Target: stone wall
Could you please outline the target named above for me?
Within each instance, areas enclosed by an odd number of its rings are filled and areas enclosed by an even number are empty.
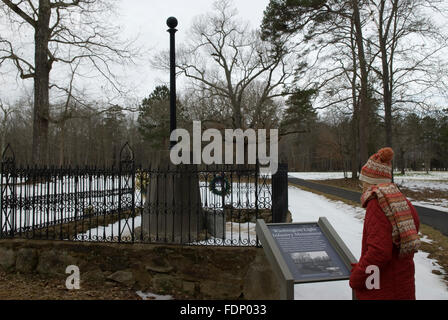
[[[76,264],[81,270],[81,288],[84,281],[107,288],[106,284],[112,282],[137,290],[159,294],[168,294],[188,297],[194,299],[277,299],[279,295],[279,287],[277,279],[270,267],[261,248],[192,247],[160,245],[125,244],[78,243],[26,240],[1,240],[0,245],[0,268],[7,272],[36,273],[42,276],[64,279],[68,276],[65,272],[67,266]]]

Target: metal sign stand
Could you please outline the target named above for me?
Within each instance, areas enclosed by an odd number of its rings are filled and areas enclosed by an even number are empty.
[[[307,280],[295,278],[291,269],[284,257],[282,251],[269,228],[277,226],[289,226],[291,227],[309,224],[316,224],[316,222],[309,223],[275,224],[266,224],[265,221],[260,219],[257,223],[256,229],[257,235],[262,245],[267,258],[271,265],[274,272],[280,281],[281,287],[281,294],[280,299],[285,300],[294,300],[294,285],[302,283],[311,283],[329,281],[348,280],[349,276],[343,276],[330,279],[323,278]],[[322,216],[317,223],[320,229],[340,259],[349,270],[351,270],[351,264],[358,262],[326,218]],[[352,298],[355,299],[354,293]]]

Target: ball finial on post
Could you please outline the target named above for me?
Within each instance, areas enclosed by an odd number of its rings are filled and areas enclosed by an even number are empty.
[[[169,17],[167,20],[167,24],[169,28],[174,29],[178,26],[178,20],[174,17]]]

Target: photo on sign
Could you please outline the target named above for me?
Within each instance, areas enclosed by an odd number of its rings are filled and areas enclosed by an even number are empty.
[[[305,274],[328,273],[334,275],[338,275],[342,274],[342,273],[339,267],[333,265],[333,263],[331,259],[325,251],[318,251],[314,252],[299,252],[291,253],[290,255],[292,259],[298,268],[301,274]]]

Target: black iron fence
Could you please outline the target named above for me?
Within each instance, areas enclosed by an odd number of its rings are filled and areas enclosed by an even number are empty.
[[[284,202],[287,191],[287,182],[284,167],[272,178],[268,175],[261,175],[258,166],[183,166],[156,168],[145,168],[135,165],[133,153],[128,144],[121,150],[119,166],[109,168],[81,167],[16,167],[13,151],[9,146],[2,156],[0,186],[0,238],[16,238],[54,240],[135,243],[166,243],[198,245],[257,246],[258,242],[255,231],[256,220],[261,218],[269,222],[282,222],[288,204],[273,203],[273,190],[279,201]]]

